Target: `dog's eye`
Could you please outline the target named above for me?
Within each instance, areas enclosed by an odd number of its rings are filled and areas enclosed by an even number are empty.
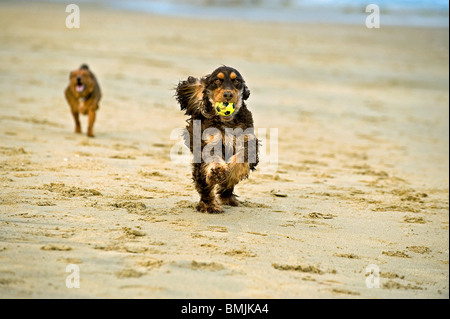
[[[233,83],[234,83],[235,87],[236,86],[240,85],[241,81],[239,79],[235,79]]]
[[[215,80],[215,84],[217,85],[221,85],[221,84],[223,80],[222,80],[218,78]]]

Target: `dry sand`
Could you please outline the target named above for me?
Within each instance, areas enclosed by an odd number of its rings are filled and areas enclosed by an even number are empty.
[[[109,10],[81,3],[81,29],[66,29],[65,4],[1,2],[0,7],[0,298],[433,298],[449,298],[449,116],[448,29],[383,27],[370,30],[363,26],[309,25],[234,22],[225,26],[216,21],[180,19]],[[256,128],[278,128],[278,167],[272,174],[264,164],[235,190],[243,204],[220,215],[201,214],[193,208],[199,197],[192,186],[190,165],[172,163],[169,152],[178,141],[169,139],[173,130],[185,126],[185,118],[173,97],[173,87],[188,75],[203,76],[223,63],[240,69],[252,93],[247,105],[253,113]],[[104,90],[93,139],[73,133],[74,125],[63,94],[70,71],[88,62]],[[80,288],[66,288],[66,265],[77,264],[80,271]],[[366,287],[366,266],[373,264],[380,269],[379,288]],[[82,123],[85,133],[87,120],[84,116]]]

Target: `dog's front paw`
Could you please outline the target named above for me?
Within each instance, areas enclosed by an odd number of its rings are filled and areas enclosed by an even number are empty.
[[[235,206],[236,207],[240,205],[240,203],[237,199],[235,195],[233,195],[229,197],[225,197],[219,196],[219,202],[223,205]]]
[[[214,202],[207,203],[203,201],[200,201],[197,205],[196,209],[201,212],[204,213],[209,213],[214,214],[223,213],[223,209],[222,208],[218,203]]]
[[[206,182],[210,185],[219,184],[223,182],[227,178],[229,174],[229,170],[228,165],[224,164],[216,163],[212,164],[210,164],[207,170]]]

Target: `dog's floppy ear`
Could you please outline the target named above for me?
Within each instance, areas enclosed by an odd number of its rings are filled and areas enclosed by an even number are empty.
[[[205,85],[204,79],[199,79],[189,76],[187,80],[179,82],[178,86],[176,87],[176,91],[175,95],[177,100],[180,105],[181,110],[185,110],[185,115],[192,115],[196,113],[201,113],[203,108],[203,92]]]
[[[95,82],[96,82],[96,78],[92,71],[88,69],[86,69],[88,72],[90,78]]]
[[[243,85],[243,100],[247,100],[248,99],[250,95],[250,91],[245,83]]]

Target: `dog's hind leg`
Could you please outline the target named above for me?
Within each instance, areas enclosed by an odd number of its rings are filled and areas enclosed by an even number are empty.
[[[239,206],[239,201],[237,200],[237,196],[233,193],[234,187],[236,185],[229,185],[229,181],[225,181],[218,185],[218,186],[216,191],[218,196],[219,202],[223,205],[235,206]]]

